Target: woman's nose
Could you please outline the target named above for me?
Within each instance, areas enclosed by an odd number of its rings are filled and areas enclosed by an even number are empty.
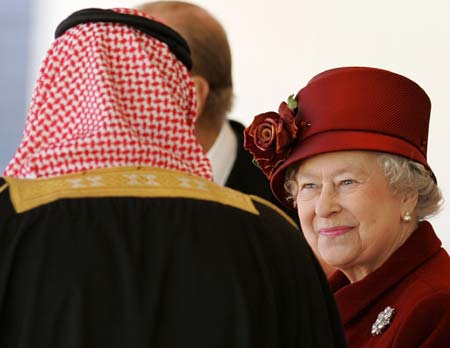
[[[323,186],[319,196],[316,201],[316,208],[315,206],[316,214],[320,217],[325,218],[338,212],[340,208],[336,191],[330,186]]]

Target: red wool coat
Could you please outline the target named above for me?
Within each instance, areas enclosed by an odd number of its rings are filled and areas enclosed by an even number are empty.
[[[341,315],[345,330],[349,348],[450,348],[450,259],[433,230],[432,226],[427,222],[421,222],[418,228],[410,237],[390,258],[386,263],[360,281],[351,284],[344,274],[338,271],[331,277],[330,281]],[[396,310],[392,317],[390,326],[381,324],[385,329],[380,335],[371,335],[372,327],[380,313],[389,306]]]

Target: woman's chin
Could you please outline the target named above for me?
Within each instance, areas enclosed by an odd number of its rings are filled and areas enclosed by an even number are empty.
[[[328,241],[324,241],[322,244],[319,240],[319,245],[318,247],[320,255],[325,262],[333,266],[333,267],[340,268],[341,265],[345,265],[351,262],[354,257],[354,251],[346,245],[335,244],[331,245]]]

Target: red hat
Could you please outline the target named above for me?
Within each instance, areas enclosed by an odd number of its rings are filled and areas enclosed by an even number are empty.
[[[298,105],[295,117],[298,128],[297,137],[287,158],[274,172],[270,177],[271,188],[276,197],[287,206],[292,206],[286,200],[286,192],[284,188],[285,170],[294,163],[318,154],[344,150],[368,150],[384,152],[400,155],[420,163],[430,170],[427,160],[427,143],[431,102],[424,90],[416,83],[405,77],[385,70],[363,67],[344,67],[325,71],[313,78],[296,96]]]

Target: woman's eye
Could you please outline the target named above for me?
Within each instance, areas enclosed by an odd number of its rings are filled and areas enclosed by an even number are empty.
[[[298,202],[299,201],[307,201],[312,199],[317,196],[317,195],[320,191],[320,185],[318,185],[314,183],[300,183],[299,185],[299,189],[297,197]]]
[[[303,189],[310,189],[315,187],[315,184],[311,183],[308,183],[304,184],[300,187]]]
[[[341,182],[342,186],[343,184],[344,186],[353,184],[355,181],[352,179],[344,179],[346,180],[342,180]]]

